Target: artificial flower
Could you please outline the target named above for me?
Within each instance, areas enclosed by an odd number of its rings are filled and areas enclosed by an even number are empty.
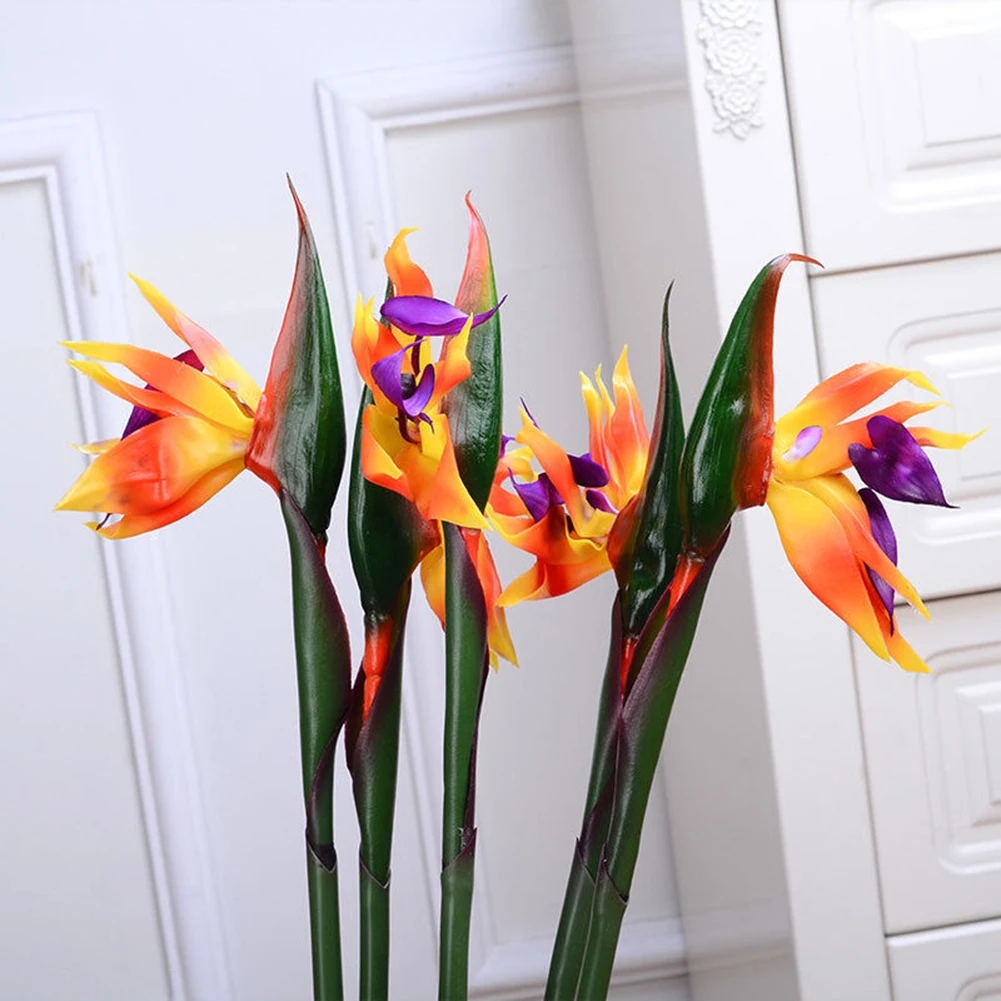
[[[521,409],[522,426],[515,437],[506,439],[487,510],[493,523],[506,541],[535,557],[535,564],[505,589],[498,599],[501,606],[568,593],[612,567],[609,549],[621,511],[626,510],[643,485],[649,442],[640,402],[628,368],[627,352],[624,348],[614,369],[611,396],[602,380],[600,365],[593,381],[581,372],[582,394],[589,424],[589,449],[583,454],[569,454],[540,428],[523,402]]]
[[[392,294],[374,316],[374,301],[356,303],[352,347],[358,369],[373,398],[362,414],[361,467],[365,479],[410,501],[437,541],[421,559],[421,577],[429,603],[444,626],[445,609],[444,550],[438,526],[444,521],[460,526],[486,598],[490,660],[496,666],[498,656],[517,663],[503,610],[497,603],[501,587],[488,544],[480,533],[491,526],[461,477],[448,411],[448,394],[472,375],[468,346],[477,329],[493,317],[501,303],[479,313],[465,313],[451,303],[434,297],[432,286],[425,272],[411,260],[405,239],[413,230],[401,230],[384,256]],[[470,270],[481,266],[478,254],[486,248],[481,222],[470,204],[471,222],[470,253],[460,289],[468,283]]]
[[[909,427],[905,422],[940,405],[940,401],[893,403],[863,417],[856,414],[903,380],[930,392],[936,392],[921,372],[862,362],[823,381],[792,410],[775,422],[766,502],[775,519],[783,547],[796,573],[821,601],[848,624],[879,657],[892,660],[908,671],[925,672],[928,668],[897,630],[893,596],[898,593],[926,616],[928,612],[912,584],[897,568],[897,541],[881,498],[912,503],[949,506],[925,447],[959,449],[978,435],[951,434],[922,426]],[[866,486],[857,490],[845,474],[852,466]]]
[[[299,251],[292,291],[272,359],[264,394],[250,375],[209,332],[183,314],[149,283],[134,277],[140,292],[187,348],[174,358],[133,345],[84,341],[65,344],[86,360],[71,359],[70,365],[134,407],[120,437],[80,448],[95,457],[55,508],[105,514],[104,519],[87,525],[109,540],[127,538],[169,525],[196,510],[247,468],[292,499],[317,539],[323,540],[344,460],[344,429],[337,363],[323,283],[308,220],[293,188],[299,223]],[[145,383],[142,387],[116,377],[102,363],[119,364]]]

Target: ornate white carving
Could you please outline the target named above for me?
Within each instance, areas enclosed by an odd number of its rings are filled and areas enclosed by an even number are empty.
[[[713,128],[718,132],[729,131],[739,139],[745,139],[752,128],[763,126],[763,120],[759,109],[760,95],[765,78],[764,71],[760,64],[760,36],[763,31],[759,0],[700,0],[701,19],[696,31],[696,37],[703,47],[707,71],[706,84],[717,120]]]

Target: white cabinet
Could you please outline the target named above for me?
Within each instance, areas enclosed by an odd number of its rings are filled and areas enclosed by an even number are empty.
[[[1001,2],[988,0],[782,0],[783,46],[808,249],[831,269],[840,270],[992,249],[998,247],[1001,217]]]

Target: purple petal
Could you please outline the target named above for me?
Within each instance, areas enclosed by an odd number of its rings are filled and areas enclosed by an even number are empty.
[[[897,566],[898,550],[896,537],[886,510],[875,491],[869,488],[862,488],[859,493],[868,513],[871,533],[875,542],[893,563]],[[889,615],[891,635],[894,629],[894,590],[883,578],[866,565],[867,572]]]
[[[434,369],[432,365],[427,365],[421,375],[419,382],[414,384],[413,376],[402,372],[403,357],[411,347],[407,346],[374,363],[371,370],[373,379],[390,402],[410,417],[416,417],[422,413],[433,392],[434,386]]]
[[[404,410],[404,393],[402,375],[403,355],[409,349],[405,347],[374,363],[371,370],[374,381],[389,401],[399,409]]]
[[[155,422],[160,419],[158,415],[147,409],[139,406],[134,406],[131,412],[121,436],[122,440],[144,427]],[[189,349],[174,357],[174,361],[179,361],[199,371],[203,371],[204,366],[194,351]],[[145,389],[150,390],[156,388],[146,383]]]
[[[786,461],[795,461],[803,458],[812,452],[821,441],[823,432],[821,426],[809,426],[802,429],[798,434],[792,446],[781,458]]]
[[[587,489],[585,492],[585,497],[588,503],[594,508],[612,514],[618,514],[617,509],[613,507],[609,500],[600,490],[594,489]]]
[[[561,505],[564,501],[545,473],[540,474],[536,482],[520,484],[516,481],[513,475],[509,471],[509,477],[516,492],[527,508],[534,521],[538,522],[543,519],[552,507]]]
[[[467,315],[450,303],[432,297],[411,295],[394,297],[387,300],[381,308],[382,317],[396,328],[412,336],[446,336],[458,334],[466,323]],[[504,299],[489,311],[473,316],[472,326],[476,327],[490,319],[503,303]]]
[[[568,455],[575,481],[579,485],[585,487],[605,487],[609,481],[609,476],[606,470],[598,463],[593,460],[589,452],[579,456]]]
[[[526,402],[523,397],[519,398],[521,406],[535,427],[538,429],[539,425],[529,409]]]
[[[429,364],[424,367],[420,380],[414,388],[411,394],[405,397],[403,410],[410,416],[414,417],[422,413],[430,399],[434,389],[435,379],[434,365]]]
[[[516,441],[516,438],[502,433],[501,438],[501,455],[505,453],[508,446]]]
[[[863,481],[870,487],[887,498],[906,502],[951,507],[946,500],[939,480],[930,460],[906,427],[889,417],[878,415],[866,422],[873,448],[867,448],[859,443],[849,444],[848,455]]]

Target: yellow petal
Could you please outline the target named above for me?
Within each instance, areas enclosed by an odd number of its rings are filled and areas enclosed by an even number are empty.
[[[220,383],[232,390],[252,411],[256,411],[262,391],[243,367],[229,354],[218,340],[176,308],[154,286],[134,275],[130,275],[142,294],[171,330],[194,351],[206,369],[218,379]]]

